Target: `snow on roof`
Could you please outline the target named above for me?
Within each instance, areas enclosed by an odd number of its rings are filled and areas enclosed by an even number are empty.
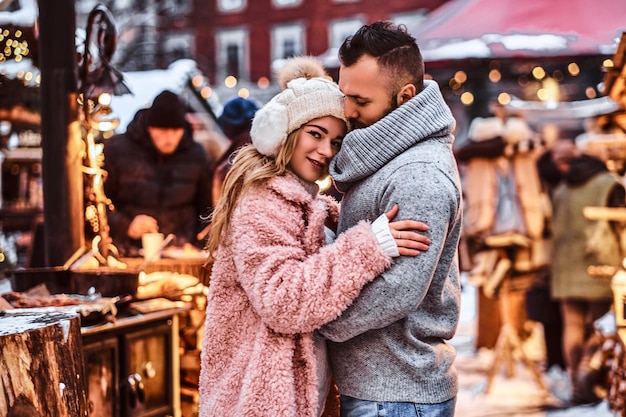
[[[11,24],[17,26],[30,27],[34,26],[38,14],[36,0],[20,0],[20,9],[15,11],[0,11],[0,25],[6,25]]]
[[[132,92],[132,95],[114,96],[111,105],[113,111],[112,116],[120,119],[118,131],[124,131],[138,110],[149,107],[156,96],[162,91],[167,89],[179,95],[184,91],[191,76],[200,73],[194,60],[183,59],[174,62],[166,70],[154,70],[123,73],[125,82]],[[213,94],[209,99],[209,103],[216,114],[221,113],[221,107],[217,95]]]

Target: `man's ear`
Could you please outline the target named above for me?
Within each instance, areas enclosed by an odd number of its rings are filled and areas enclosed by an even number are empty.
[[[401,105],[408,101],[415,96],[417,92],[414,84],[409,83],[404,85],[397,94],[396,99],[397,105]]]

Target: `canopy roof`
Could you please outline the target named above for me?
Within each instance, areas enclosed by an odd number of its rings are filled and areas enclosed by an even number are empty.
[[[526,58],[591,55],[612,55],[615,51],[622,31],[626,31],[626,0],[602,0],[598,1],[584,0],[451,0],[429,14],[425,21],[407,28],[416,37],[426,62],[453,60],[473,58]]]

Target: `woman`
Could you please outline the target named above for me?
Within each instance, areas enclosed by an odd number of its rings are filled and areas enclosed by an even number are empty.
[[[429,239],[413,230],[428,230],[423,223],[412,221],[388,223],[397,211],[397,207],[370,223],[362,222],[325,247],[325,224],[331,226],[338,219],[338,205],[331,198],[319,195],[316,181],[327,175],[329,162],[339,149],[349,124],[344,114],[344,98],[337,85],[327,79],[321,66],[309,58],[293,58],[278,75],[283,90],[255,114],[251,130],[252,145],[240,151],[225,180],[223,191],[214,213],[207,249],[214,257],[208,301],[201,363],[200,388],[200,416],[276,416],[315,417],[321,414],[326,393],[324,343],[315,343],[314,330],[339,315],[358,294],[361,288],[390,265],[393,256],[404,255],[413,256],[428,248]]]

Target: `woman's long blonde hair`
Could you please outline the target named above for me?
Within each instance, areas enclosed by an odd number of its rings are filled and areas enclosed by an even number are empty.
[[[253,145],[248,145],[242,148],[237,152],[232,166],[225,177],[220,197],[211,217],[211,225],[206,247],[209,254],[209,260],[213,260],[223,235],[229,231],[232,214],[239,200],[240,196],[253,186],[276,176],[284,175],[293,155],[302,126],[290,133],[275,158],[260,154]]]

